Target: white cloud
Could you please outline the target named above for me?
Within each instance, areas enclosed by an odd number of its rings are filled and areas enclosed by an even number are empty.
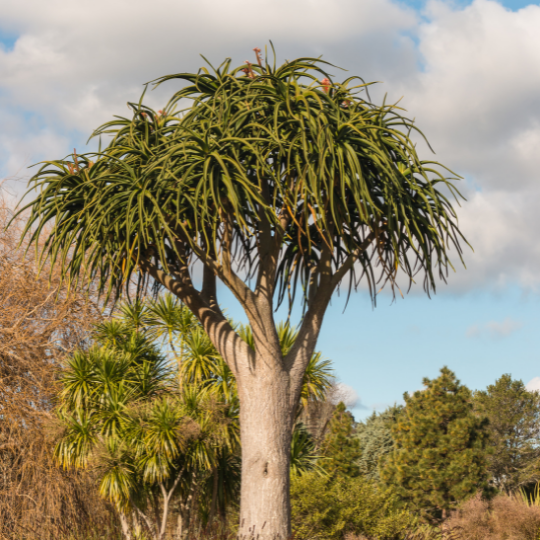
[[[360,408],[364,408],[363,407],[360,402],[360,399],[354,388],[344,383],[336,383],[332,388],[330,392],[329,398],[332,403],[337,404],[342,401],[348,408],[354,408],[360,406]]]
[[[164,74],[195,70],[203,64],[199,52],[217,64],[230,55],[238,64],[253,56],[252,47],[265,45],[268,39],[274,39],[280,60],[301,55],[324,55],[329,60],[339,61],[353,56],[355,63],[370,67],[380,64],[393,50],[394,66],[406,65],[402,58],[412,54],[395,43],[397,33],[415,28],[417,18],[412,10],[388,0],[278,0],[256,3],[246,0],[219,1],[215,0],[156,0],[151,7],[144,0],[96,0],[91,3],[54,0],[45,3],[39,0],[22,0],[18,2],[3,2],[0,7],[0,29],[19,36],[12,50],[0,49],[1,97],[0,111],[15,112],[30,136],[35,129],[28,125],[28,116],[32,115],[39,128],[55,131],[57,139],[66,136],[82,141],[96,127],[116,114],[126,114],[125,102],[139,99],[144,83]],[[171,82],[167,87],[147,95],[151,104],[161,104],[176,86]],[[0,166],[7,175],[26,163],[17,152]],[[29,157],[33,160],[41,158],[40,143],[25,137]],[[67,143],[62,154],[72,150]]]
[[[324,54],[324,58],[350,70],[342,76],[357,74],[368,80],[386,81],[371,93],[378,98],[388,91],[390,100],[404,96],[402,103],[430,139],[440,160],[468,178],[462,187],[469,200],[459,211],[462,229],[476,251],[465,253],[467,268],[450,277],[448,291],[458,292],[480,287],[501,287],[513,282],[540,291],[540,245],[536,238],[540,223],[536,203],[540,198],[540,81],[540,6],[532,5],[513,13],[492,0],[477,0],[462,9],[449,2],[431,1],[421,20],[413,10],[390,0],[275,0],[265,3],[237,0],[222,3],[215,0],[156,0],[151,7],[142,0],[97,0],[87,3],[64,0],[23,0],[0,4],[0,27],[19,36],[12,50],[0,49],[0,118],[3,130],[0,139],[0,169],[4,175],[20,174],[28,164],[47,157],[61,157],[83,142],[94,128],[115,114],[126,114],[125,101],[138,99],[143,83],[166,73],[196,70],[202,63],[200,52],[216,63],[228,55],[240,63],[251,55],[253,46],[263,46],[269,37],[275,42],[279,59]],[[161,104],[175,87],[173,83],[149,95],[150,104]]]
[[[537,271],[540,260],[540,244],[537,240],[536,231],[540,230],[540,215],[537,211],[537,202],[540,198],[540,177],[538,189],[511,192],[495,191],[472,192],[468,200],[459,211],[460,225],[474,251],[465,245],[464,259],[468,269],[464,270],[455,256],[457,273],[450,275],[449,282],[452,291],[464,291],[480,287],[501,288],[516,282],[525,287],[536,291],[540,289],[540,277]]]
[[[507,318],[500,322],[494,321],[490,321],[484,324],[476,324],[469,327],[466,332],[467,337],[473,337],[488,336],[492,338],[497,339],[508,337],[516,331],[523,327],[523,323],[507,317]]]
[[[40,109],[47,104],[70,127],[80,128],[94,125],[101,110],[105,119],[129,98],[136,100],[144,82],[167,73],[196,69],[202,64],[199,53],[203,53],[214,62],[221,62],[226,55],[232,55],[240,64],[246,56],[252,57],[251,48],[264,45],[268,38],[274,39],[281,57],[300,51],[300,43],[306,54],[353,36],[391,35],[397,30],[410,27],[416,22],[412,11],[401,8],[387,0],[366,0],[360,3],[353,0],[274,0],[265,4],[255,4],[247,0],[220,2],[213,0],[178,2],[170,0],[156,0],[148,10],[148,3],[141,0],[121,1],[96,0],[90,4],[60,0],[44,3],[37,0],[25,0],[0,9],[2,24],[21,33],[12,51],[0,53],[0,65],[3,75],[2,86],[12,93],[12,99],[25,107],[34,106]],[[264,13],[263,17],[254,17],[256,12]]]
[[[428,4],[426,21],[419,27],[419,51],[422,56],[422,68],[407,78],[391,81],[393,86],[405,97],[402,103],[416,119],[437,152],[436,158],[467,178],[467,182],[461,188],[468,199],[459,211],[461,227],[475,251],[464,249],[468,271],[458,268],[458,274],[450,276],[450,290],[456,291],[485,286],[499,287],[513,282],[537,290],[540,284],[540,275],[536,270],[540,263],[540,247],[537,241],[540,219],[535,203],[540,199],[540,73],[536,66],[540,65],[540,6],[534,5],[513,13],[494,1],[476,0],[466,8],[456,8],[445,2],[433,1]]]
[[[535,391],[540,392],[540,377],[536,377],[531,380],[525,385],[527,390],[531,392]]]
[[[540,6],[531,6],[518,12],[508,11],[495,1],[477,0],[464,9],[452,9],[444,2],[430,2],[428,10],[429,21],[421,26],[419,50],[422,56],[423,70],[408,80],[398,83],[405,96],[404,102],[428,133],[439,155],[451,160],[451,165],[466,174],[474,176],[475,181],[483,186],[509,191],[526,188],[538,178],[536,165],[540,164],[538,153],[527,151],[540,134],[540,71],[534,68],[540,63]]]

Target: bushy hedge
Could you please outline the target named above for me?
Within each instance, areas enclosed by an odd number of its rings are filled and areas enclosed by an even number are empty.
[[[381,540],[401,540],[405,535],[422,529],[417,517],[406,510],[397,508],[390,496],[365,477],[348,478],[344,477],[333,478],[312,473],[291,478],[291,501],[294,537],[299,540],[323,540],[341,539],[347,534],[360,535]]]

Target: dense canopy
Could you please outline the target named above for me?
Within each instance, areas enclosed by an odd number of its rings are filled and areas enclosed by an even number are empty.
[[[93,136],[112,135],[112,140],[103,151],[45,163],[32,180],[39,197],[32,203],[28,229],[34,237],[48,235],[44,253],[64,262],[67,279],[77,280],[84,269],[100,281],[102,289],[117,296],[143,261],[151,261],[170,275],[197,258],[213,269],[218,277],[232,259],[253,277],[261,260],[260,246],[269,238],[280,235],[282,248],[275,277],[279,301],[293,299],[299,283],[306,302],[316,287],[322,250],[331,248],[331,264],[340,282],[348,273],[352,287],[365,275],[372,294],[388,280],[393,287],[398,269],[402,268],[409,281],[417,270],[423,273],[425,290],[433,289],[436,274],[444,279],[450,263],[447,252],[450,243],[461,253],[455,212],[440,187],[456,196],[452,181],[436,163],[420,160],[409,134],[417,128],[393,105],[375,105],[369,101],[364,82],[352,77],[341,83],[330,81],[329,63],[305,57],[276,67],[263,60],[256,49],[257,62],[231,69],[229,58],[218,69],[201,68],[197,74],[183,73],[160,78],[156,85],[176,78],[187,84],[158,112],[141,103],[131,103],[133,118],[117,118],[97,129]],[[45,227],[53,221],[52,233]]]

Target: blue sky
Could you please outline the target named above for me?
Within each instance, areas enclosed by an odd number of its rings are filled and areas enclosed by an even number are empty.
[[[17,39],[17,35],[11,35],[6,32],[2,32],[1,34],[0,32],[0,46],[5,50],[12,50],[15,43]]]
[[[540,151],[540,5],[519,0],[498,3],[491,0],[460,1],[432,0],[276,0],[254,3],[248,0],[155,0],[150,10],[144,0],[95,0],[91,4],[69,0],[22,0],[0,4],[0,177],[7,178],[4,188],[16,199],[27,185],[28,165],[42,159],[63,157],[75,147],[81,152],[91,131],[114,114],[127,114],[127,100],[138,100],[144,82],[166,73],[195,70],[201,65],[200,52],[217,62],[228,55],[240,64],[269,39],[276,43],[279,59],[316,54],[349,70],[344,76],[357,73],[367,80],[384,81],[372,91],[373,99],[399,99],[427,135],[440,160],[465,178],[460,185],[467,200],[458,211],[462,229],[475,249],[466,251],[467,270],[460,267],[430,300],[419,289],[393,302],[383,292],[374,310],[364,292],[353,295],[344,314],[342,299],[336,298],[326,316],[318,348],[334,362],[338,378],[358,394],[360,401],[354,412],[359,419],[401,399],[403,392],[420,389],[422,377],[435,377],[442,366],[447,364],[470,388],[483,388],[506,372],[527,382],[540,375],[540,242],[536,239],[540,224]],[[159,107],[172,91],[172,84],[148,95],[148,103]],[[225,290],[220,300],[236,319],[243,317]],[[427,149],[419,145],[422,155],[428,156]]]
[[[382,409],[395,400],[400,401],[403,392],[420,390],[422,377],[436,377],[440,368],[445,365],[454,370],[463,383],[474,389],[484,388],[504,373],[511,373],[513,377],[527,381],[537,376],[540,357],[538,331],[540,320],[540,300],[537,295],[523,296],[521,291],[512,288],[497,295],[483,292],[467,294],[456,298],[451,295],[440,294],[430,299],[411,297],[391,303],[388,298],[380,298],[378,307],[372,311],[366,298],[356,298],[350,308],[343,316],[335,307],[319,341],[321,351],[333,350],[336,358],[336,368],[342,381],[353,385],[365,406]],[[355,336],[366,336],[360,344]]]
[[[393,300],[387,293],[378,297],[377,306],[373,308],[367,294],[360,292],[352,296],[344,312],[344,298],[335,298],[327,313],[318,346],[323,355],[333,360],[338,381],[353,387],[360,400],[354,410],[356,418],[361,419],[396,402],[401,404],[404,391],[413,392],[422,387],[422,379],[437,377],[441,368],[446,365],[455,372],[462,382],[472,389],[483,389],[506,372],[526,383],[540,375],[540,296],[516,286],[510,286],[496,292],[479,290],[457,295],[441,291],[430,299],[418,293]],[[233,318],[246,321],[238,305],[226,291],[222,291],[222,301]],[[287,318],[283,309],[276,320]]]
[[[498,2],[505,7],[511,10],[518,10],[529,5],[534,4],[538,4],[538,2],[532,2],[525,0],[506,0]],[[409,5],[415,9],[419,10],[423,9],[426,4],[426,0],[404,0],[403,3]],[[453,5],[461,7],[469,5],[473,2],[470,0],[454,0]]]

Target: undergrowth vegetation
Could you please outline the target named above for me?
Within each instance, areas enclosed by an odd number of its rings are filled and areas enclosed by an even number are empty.
[[[1,540],[146,540],[231,539],[237,538],[241,465],[237,387],[232,373],[189,310],[170,295],[120,305],[114,313],[104,315],[94,296],[63,288],[54,272],[50,280],[38,273],[33,261],[17,248],[18,236],[14,228],[0,237],[0,532]],[[437,379],[424,381],[425,389],[405,398],[405,406],[395,406],[357,423],[340,399],[329,361],[317,351],[306,370],[291,451],[291,502],[293,537],[299,540],[535,540],[540,539],[540,494],[538,488],[540,398],[506,375],[485,391],[472,393],[446,368]],[[277,326],[282,349],[288,351],[298,334],[288,323]],[[231,322],[247,344],[253,344],[250,329]],[[3,207],[0,226],[11,216]]]
[[[117,528],[116,521],[108,506],[96,492],[93,471],[64,472],[58,467],[53,457],[53,450],[59,435],[59,427],[53,411],[57,379],[65,357],[76,348],[85,345],[90,339],[89,331],[102,316],[91,296],[71,293],[61,286],[58,273],[38,275],[32,255],[26,256],[18,246],[20,230],[18,222],[9,231],[5,231],[6,222],[12,217],[9,207],[0,201],[0,516],[0,538],[74,538],[97,534],[97,523],[101,533],[113,537]]]

